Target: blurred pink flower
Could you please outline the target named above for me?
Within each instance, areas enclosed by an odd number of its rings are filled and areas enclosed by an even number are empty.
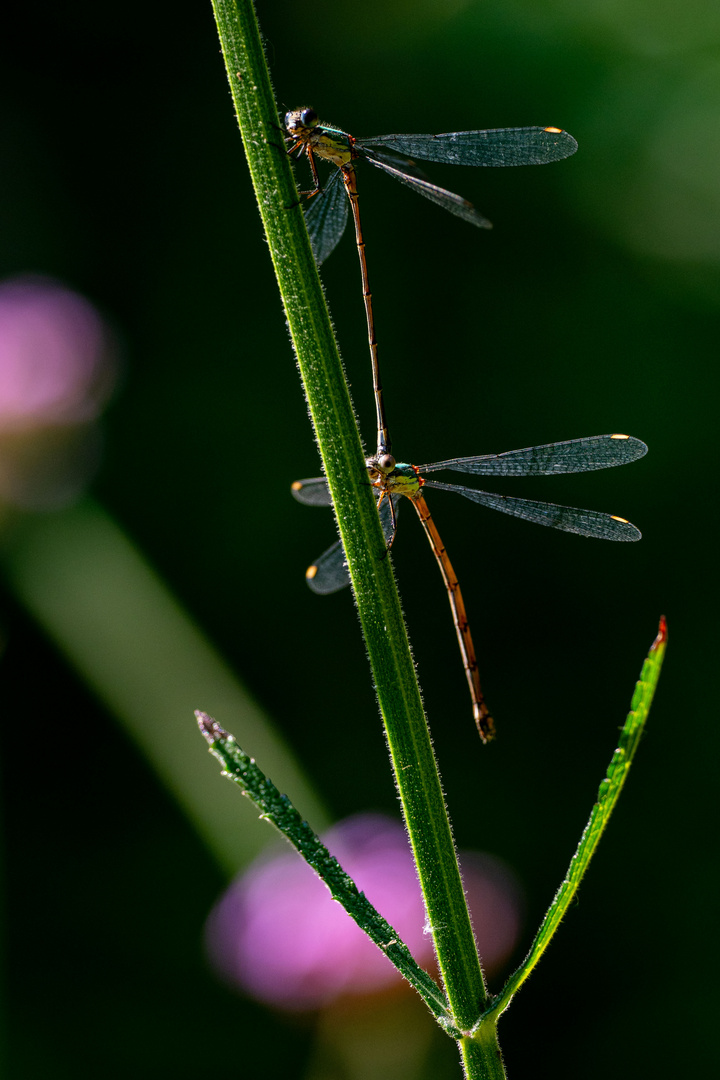
[[[101,316],[85,298],[52,279],[28,276],[10,279],[0,284],[0,495],[12,502],[32,508],[60,503],[83,486],[94,457],[92,422],[97,418],[111,390],[115,374],[113,337]]]
[[[402,984],[402,979],[385,955],[372,943],[331,896],[326,886],[294,851],[260,859],[232,884],[211,912],[205,932],[210,961],[223,978],[259,1000],[287,1010],[305,1010],[325,1007],[344,995],[374,993]],[[409,947],[416,960],[429,971],[435,967],[431,936],[425,932],[425,911],[406,835],[401,824],[381,815],[365,814],[352,817],[334,827],[322,838],[334,856]],[[461,858],[465,887],[485,971],[496,969],[506,960],[516,943],[520,928],[520,891],[512,874],[498,859],[477,853],[467,853]]]

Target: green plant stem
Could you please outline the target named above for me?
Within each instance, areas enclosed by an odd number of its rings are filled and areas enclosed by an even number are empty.
[[[497,1036],[496,1019],[490,1019],[481,1023],[472,1038],[465,1038],[460,1041],[461,1058],[465,1069],[466,1075],[470,1077],[482,1077],[488,1080],[505,1080],[506,1075]]]
[[[407,826],[418,869],[441,972],[457,1029],[470,1030],[488,1000],[460,878],[458,865],[389,558],[384,558],[385,546],[343,372],[278,122],[255,15],[250,0],[214,0],[214,8],[237,116],[266,233],[346,554]]]

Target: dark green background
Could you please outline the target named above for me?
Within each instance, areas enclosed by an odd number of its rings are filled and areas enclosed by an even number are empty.
[[[574,2],[293,2],[258,5],[280,110],[311,103],[323,118],[358,135],[536,124],[566,127],[581,143],[574,159],[542,169],[480,171],[428,165],[431,178],[471,198],[496,228],[477,233],[368,167],[360,180],[387,404],[397,455],[418,463],[618,430],[644,438],[651,454],[631,467],[597,475],[528,481],[497,489],[607,510],[632,519],[645,533],[637,546],[601,544],[526,525],[437,492],[431,505],[461,581],[500,738],[488,752],[478,746],[444,590],[423,534],[407,508],[393,556],[458,843],[503,855],[528,889],[526,943],[568,865],[661,612],[670,620],[670,648],[653,715],[633,776],[580,899],[540,969],[501,1025],[511,1080],[712,1074],[714,999],[718,726],[713,705],[717,510],[714,498],[720,296],[720,18],[714,5]],[[298,506],[289,496],[290,481],[319,473],[318,459],[235,123],[209,4],[40,4],[16,10],[18,33],[1,47],[0,270],[54,274],[98,303],[122,335],[126,365],[123,385],[106,417],[106,458],[93,492],[126,528],[285,733],[337,818],[369,807],[398,813],[351,595],[319,599],[305,589],[303,569],[334,537],[331,516]],[[224,879],[127,739],[8,594],[4,597],[3,750],[9,931],[9,1076],[302,1077],[312,1027],[279,1018],[218,988],[203,964],[199,928]],[[348,235],[322,273],[367,445],[374,445],[371,389],[355,250]],[[113,762],[97,776],[91,751],[74,732],[81,719]],[[452,1051],[436,1062],[433,1076],[458,1075]],[[16,718],[32,721],[30,741],[13,730]]]

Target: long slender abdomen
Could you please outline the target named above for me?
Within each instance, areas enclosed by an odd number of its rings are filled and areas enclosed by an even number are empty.
[[[419,492],[412,499],[437,561],[447,589],[461,653],[473,704],[474,718],[482,741],[486,743],[494,737],[495,729],[493,720],[485,701],[481,688],[475,651],[463,599],[458,580],[424,498]]]

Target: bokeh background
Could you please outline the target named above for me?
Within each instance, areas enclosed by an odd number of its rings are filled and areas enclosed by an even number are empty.
[[[536,170],[462,170],[428,164],[430,177],[471,199],[495,226],[479,234],[370,168],[360,178],[387,404],[397,454],[416,463],[614,431],[639,435],[651,448],[645,460],[620,470],[498,488],[621,514],[644,530],[639,545],[604,545],[517,522],[440,492],[432,499],[435,517],[460,577],[500,738],[489,751],[478,746],[445,593],[419,525],[405,513],[393,557],[458,843],[504,857],[525,887],[527,923],[518,961],[568,864],[662,612],[669,619],[670,647],[653,715],[633,775],[580,899],[542,965],[500,1026],[509,1075],[568,1078],[668,1076],[716,1069],[717,765],[720,743],[714,711],[717,509],[715,498],[720,282],[720,8],[706,0],[527,0],[288,3],[258,5],[280,111],[305,103],[355,135],[533,124],[564,126],[581,144],[574,159]],[[304,567],[334,539],[332,518],[291,500],[290,482],[319,473],[318,459],[237,131],[209,4],[50,5],[18,6],[14,34],[0,45],[0,271],[50,275],[92,300],[114,330],[124,374],[103,423],[104,450],[90,495],[150,563],[285,738],[330,821],[366,809],[398,813],[352,597],[315,598],[303,583]],[[28,605],[17,575],[24,533],[52,524],[51,511],[6,529],[2,605],[2,774],[6,903],[5,1064],[8,1076],[310,1076],[317,1023],[269,1011],[221,987],[203,959],[202,924],[228,873],[112,706]],[[364,437],[373,446],[373,410],[355,249],[349,234],[322,272]],[[220,779],[198,735],[186,744],[205,769],[195,802],[212,801]],[[458,1076],[454,1048],[436,1036],[426,1075]],[[179,732],[192,731],[192,709],[214,703],[192,698],[172,713]],[[241,717],[217,716],[251,751]],[[162,677],[156,701],[137,700],[138,712],[163,708]],[[246,813],[237,828],[271,831]]]

